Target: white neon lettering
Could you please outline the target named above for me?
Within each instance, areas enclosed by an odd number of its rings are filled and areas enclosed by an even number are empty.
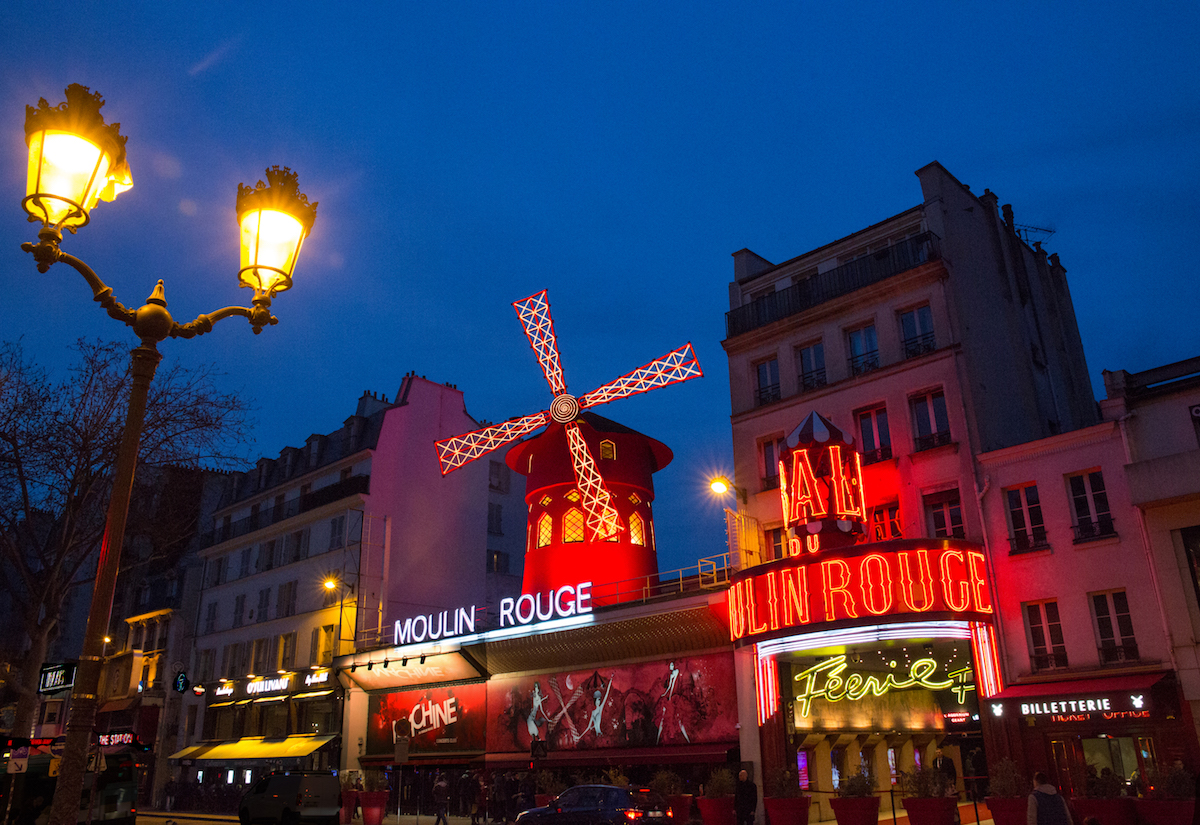
[[[573,598],[569,600],[565,607],[562,601],[563,595],[574,595],[574,588],[570,585],[565,585],[556,592],[554,602],[555,609],[559,616],[567,617],[575,614],[575,602]]]
[[[503,627],[515,624],[513,613],[514,613],[514,599],[510,597],[506,597],[501,600],[500,607],[500,626]]]
[[[579,583],[576,588],[576,613],[581,614],[587,612],[591,612],[591,594],[592,582]]]
[[[409,721],[413,735],[437,728],[441,728],[458,721],[457,712],[457,703],[455,697],[450,697],[439,703],[429,701],[420,701],[415,705],[409,715]]]
[[[517,621],[521,624],[527,624],[532,621],[535,610],[534,597],[529,594],[524,594],[517,599],[516,610],[516,615]],[[527,603],[528,607],[527,613],[522,606]]]
[[[254,682],[251,682],[246,685],[246,690],[248,694],[254,694],[272,691],[285,690],[289,687],[289,677],[281,677],[273,679],[266,679]]]
[[[546,594],[546,607],[544,612],[542,608],[542,593],[536,594],[535,601],[536,613],[538,621],[546,621],[554,617],[553,590]]]
[[[458,608],[456,622],[456,635],[460,635],[464,633],[475,633],[475,606],[471,605],[469,613],[463,608]]]

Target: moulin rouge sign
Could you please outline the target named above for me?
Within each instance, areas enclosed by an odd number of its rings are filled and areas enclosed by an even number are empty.
[[[898,540],[860,545],[867,516],[860,457],[851,440],[827,419],[812,412],[788,439],[788,448],[779,464],[781,505],[787,538],[787,558],[746,570],[735,576],[728,594],[731,639],[761,639],[790,632],[807,625],[894,615],[949,613],[961,618],[989,619],[992,613],[985,557],[979,545],[963,541],[934,539]]]

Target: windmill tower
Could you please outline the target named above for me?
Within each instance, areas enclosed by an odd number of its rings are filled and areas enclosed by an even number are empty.
[[[657,573],[648,511],[653,492],[650,474],[671,460],[670,450],[654,440],[595,415],[584,413],[588,408],[703,375],[690,343],[577,398],[567,392],[545,290],[513,304],[554,397],[548,409],[435,443],[443,475],[548,424],[545,432],[514,450],[508,464],[529,477],[526,499],[531,505],[523,590],[530,593],[587,580],[569,577],[594,570],[596,583],[622,580],[628,570],[639,576]],[[578,517],[571,516],[571,530],[565,533],[561,522],[556,536],[572,540],[541,542],[545,523],[530,496],[539,493],[538,502],[557,493],[580,512],[584,523],[577,528]],[[611,473],[622,497],[617,504],[606,480],[605,471]],[[629,530],[641,524],[643,545],[633,544]],[[617,458],[607,459],[605,440],[612,444]],[[639,498],[642,510],[629,497]],[[562,520],[571,508],[563,506]]]

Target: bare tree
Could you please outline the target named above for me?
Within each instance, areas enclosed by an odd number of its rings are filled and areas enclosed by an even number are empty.
[[[8,595],[11,631],[3,642],[10,656],[18,656],[8,688],[18,695],[14,732],[29,730],[36,707],[39,670],[59,630],[62,613],[70,590],[89,577],[102,539],[111,476],[122,431],[130,384],[128,348],[125,344],[80,339],[74,346],[78,358],[64,378],[56,380],[27,358],[19,342],[0,344],[0,592]],[[239,462],[247,440],[247,407],[237,395],[217,390],[215,367],[188,368],[175,363],[160,371],[151,389],[139,457],[141,483],[153,482],[155,467],[227,467]]]

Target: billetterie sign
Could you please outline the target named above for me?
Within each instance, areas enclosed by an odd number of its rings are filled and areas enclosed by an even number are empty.
[[[585,582],[573,585],[565,585],[555,590],[501,599],[499,610],[499,624],[501,628],[525,625],[588,613],[592,610],[591,591],[593,582]],[[470,606],[411,617],[394,622],[394,644],[398,646],[461,636],[476,633],[476,607]]]
[[[990,599],[986,561],[981,546],[967,541],[916,539],[857,545],[839,550],[799,555],[747,569],[736,575],[728,593],[730,635],[732,640],[771,638],[823,623],[869,619],[876,617],[946,613],[965,619],[990,620],[994,610]]]

